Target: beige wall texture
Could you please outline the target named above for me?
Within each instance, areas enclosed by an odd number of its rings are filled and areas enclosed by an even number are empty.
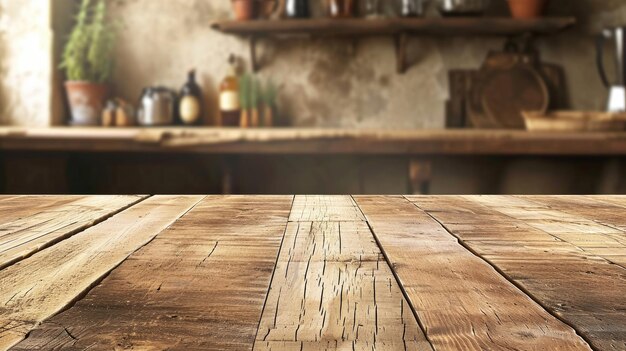
[[[344,39],[295,39],[283,41],[264,40],[261,45],[261,56],[268,64],[259,74],[262,79],[271,79],[281,86],[280,106],[283,112],[297,126],[376,128],[439,128],[444,126],[444,103],[447,98],[447,71],[456,68],[478,68],[489,50],[499,50],[503,40],[495,38],[415,38],[411,40],[409,54],[412,65],[405,75],[395,73],[395,54],[392,38],[359,39],[355,45]],[[231,18],[230,0],[109,0],[112,18],[121,24],[119,41],[116,52],[117,66],[113,82],[115,94],[135,103],[143,87],[158,84],[179,88],[184,81],[186,70],[198,68],[212,118],[216,107],[216,88],[226,69],[226,59],[231,52],[248,60],[248,46],[246,40],[216,32],[209,27],[212,21]],[[49,0],[0,0],[0,124],[43,125],[54,119],[49,112],[54,109],[50,87],[53,52],[48,20]],[[537,44],[545,61],[562,64],[566,70],[573,107],[581,109],[602,109],[606,93],[595,72],[593,35],[606,25],[626,24],[626,0],[551,0],[548,11],[549,15],[575,15],[580,22],[576,29],[553,37],[540,38]],[[493,0],[491,15],[507,15],[505,0]],[[55,24],[57,43],[65,37],[66,23]],[[62,11],[71,12],[70,0],[52,0],[58,9],[58,1],[64,1]],[[55,16],[56,21],[67,21],[67,16]],[[61,88],[58,82],[53,86],[56,94]],[[435,9],[430,9],[430,15],[437,15]]]
[[[49,125],[52,96],[52,53],[53,37],[50,18],[50,0],[0,0],[0,124],[22,125],[29,126],[45,126]]]

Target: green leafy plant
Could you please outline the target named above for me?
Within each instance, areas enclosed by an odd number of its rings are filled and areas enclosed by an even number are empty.
[[[252,96],[253,84],[251,75],[246,73],[241,76],[239,80],[239,86],[240,92],[239,90],[240,102],[241,108],[244,110],[251,109],[253,100],[252,102],[253,97]]]
[[[275,84],[271,80],[267,82],[265,87],[263,91],[263,102],[265,106],[274,107],[276,106],[276,102],[278,94],[278,90]]]
[[[76,19],[76,23],[65,46],[60,67],[65,70],[68,79],[74,81],[87,81],[97,83],[104,83],[111,77],[114,65],[113,53],[116,37],[114,25],[106,19],[107,11],[105,0],[83,0]]]
[[[250,99],[250,108],[254,109],[258,108],[260,103],[261,97],[263,93],[261,89],[261,85],[259,80],[255,76],[252,80],[251,84]]]

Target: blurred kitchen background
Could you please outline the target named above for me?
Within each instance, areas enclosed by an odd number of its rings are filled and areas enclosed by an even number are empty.
[[[0,0],[0,193],[16,194],[93,193],[200,193],[503,194],[563,194],[626,193],[626,134],[624,130],[624,73],[618,69],[620,26],[626,26],[626,3],[622,0],[360,0],[264,0],[94,0],[87,4],[81,0]],[[106,82],[107,94],[96,108],[81,87],[64,83],[71,80]],[[604,86],[596,65],[598,37],[606,38],[600,48],[611,89]],[[83,58],[76,51],[67,56],[75,60],[60,68],[69,43],[88,49]],[[102,65],[98,79],[72,69],[72,65],[91,66]],[[82,39],[69,36],[80,23],[80,5],[87,9]],[[69,107],[68,96],[73,105],[88,104],[92,111]]]

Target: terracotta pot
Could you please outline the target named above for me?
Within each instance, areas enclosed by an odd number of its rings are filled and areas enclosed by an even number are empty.
[[[513,18],[522,19],[532,19],[540,17],[543,13],[547,0],[508,0],[509,7]]]
[[[256,19],[258,7],[258,0],[232,0],[233,7],[235,19],[240,21]]]
[[[66,89],[71,112],[71,119],[70,124],[75,125],[83,125],[88,126],[99,125],[100,119],[108,93],[108,85],[81,81],[67,81],[65,84]]]

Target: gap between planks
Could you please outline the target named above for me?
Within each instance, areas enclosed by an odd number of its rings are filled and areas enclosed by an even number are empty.
[[[277,266],[281,253],[288,227],[289,222],[289,218],[292,212],[296,196],[293,196],[292,199],[287,220],[281,239],[280,244],[272,273],[269,284],[268,284],[263,305],[261,309],[261,315],[259,316],[259,320],[257,326],[257,335],[260,329],[262,317],[266,307],[274,277],[276,273]],[[257,338],[255,337],[252,344],[252,350],[255,350],[255,346],[256,344]]]
[[[405,197],[406,200],[419,209],[423,211],[443,228],[452,236],[456,239],[458,243],[475,256],[489,265],[500,274],[500,276],[512,284],[536,303],[548,313],[560,321],[574,330],[578,336],[584,340],[588,344],[591,349],[596,350],[591,344],[591,341],[586,338],[577,328],[562,317],[555,313],[545,304],[522,285],[515,280],[511,278],[503,271],[499,267],[483,257],[463,240],[452,232],[448,228],[445,224],[436,218],[430,213],[420,208],[417,204],[413,203]]]
[[[16,236],[16,238],[7,241],[6,238],[0,238],[0,270],[4,269],[58,243],[90,228],[145,200],[151,196],[138,195],[133,201],[131,196],[108,198],[91,196],[79,197],[61,205],[56,206],[51,204],[42,205],[41,212],[30,214],[25,218],[21,217],[9,222],[0,224],[0,233],[3,227],[19,226],[7,229],[0,237]],[[67,208],[68,216],[75,218],[76,214],[72,212],[78,207],[88,207],[90,200],[117,200],[121,205],[114,205],[111,209],[96,207],[94,211],[86,213],[87,218],[75,220],[70,223],[60,222],[64,219],[58,212]],[[33,223],[27,223],[38,215],[51,218],[43,222]],[[46,232],[40,233],[41,225]],[[28,227],[20,228],[20,224]],[[54,225],[50,229],[44,227]],[[18,214],[22,209],[17,209]],[[20,233],[18,238],[16,233]]]
[[[376,242],[363,214],[351,196],[296,196],[289,222],[280,250],[255,342],[255,350],[363,350],[371,348],[385,350],[432,350],[432,346],[425,336],[422,328],[404,295],[399,284]],[[376,286],[381,284],[380,289],[378,298]],[[376,323],[380,317],[384,320],[380,325]]]
[[[625,329],[623,290],[625,286],[623,268],[613,264],[599,256],[587,253],[572,243],[560,239],[553,234],[564,232],[580,230],[589,234],[602,233],[612,229],[578,218],[568,218],[564,221],[561,213],[546,212],[544,207],[512,196],[420,197],[411,196],[409,200],[444,225],[446,229],[493,266],[497,266],[504,276],[514,280],[516,285],[540,302],[544,308],[561,320],[566,320],[595,350],[624,350],[626,346]]]
[[[14,350],[28,350],[52,347],[59,349],[107,348],[107,345],[117,345],[121,348],[147,349],[224,350],[250,350],[257,332],[260,317],[293,197],[268,197],[214,196],[208,198],[157,236],[153,242],[130,256],[101,283],[70,309],[49,319],[31,333],[30,337],[18,345]]]
[[[422,211],[404,197],[359,197],[358,203],[360,208],[366,215],[375,237],[396,277],[408,297],[421,304],[421,309],[413,303],[413,310],[419,315],[424,314],[423,318],[418,318],[429,332],[427,336],[437,350],[471,349],[476,350],[501,348],[500,343],[516,349],[530,346],[566,349],[589,350],[589,346],[567,325],[552,317],[541,305],[537,304],[526,294],[511,284],[497,271],[459,243],[457,238],[428,216],[421,219],[417,215]],[[434,248],[441,247],[444,251],[432,257],[423,256],[424,263],[428,263],[424,278],[416,279],[413,269],[413,255],[419,255],[432,244]],[[454,279],[477,273],[478,283],[471,283],[472,279],[462,278],[469,283],[455,287],[445,280]],[[437,264],[449,249],[458,250],[455,263],[448,267],[445,259]],[[517,313],[507,313],[509,302],[497,299],[506,295],[516,300]],[[463,255],[469,259],[466,264],[477,264],[474,268],[463,268]],[[374,210],[376,225],[372,224],[370,216]],[[361,200],[370,207],[367,211],[362,208]],[[387,249],[391,249],[395,257],[392,261]],[[458,311],[454,308],[454,301],[461,304]],[[442,271],[432,271],[438,265],[442,265]],[[376,212],[379,204],[383,204],[382,212]],[[405,210],[398,206],[394,202],[403,203]],[[386,244],[378,236],[384,234]],[[480,281],[484,281],[487,285],[481,288]],[[502,315],[502,322],[498,316],[498,310]],[[434,274],[429,278],[429,272]]]
[[[410,309],[413,316],[417,322],[425,337],[433,349],[435,349],[429,335],[426,331],[428,330],[419,317],[414,306],[412,301],[409,296],[396,270],[393,265],[377,235],[375,234],[374,229],[371,224],[367,217],[359,205],[354,196],[351,196],[352,200],[356,205],[362,215],[366,220],[367,225],[376,243],[384,258],[386,263],[390,268],[392,274],[401,291],[404,298],[406,302]]]
[[[5,269],[0,272],[0,302],[2,302],[0,318],[0,349],[6,349],[18,343],[43,321],[65,310],[83,297],[110,273],[113,269],[126,260],[131,254],[151,241],[160,233],[204,198],[200,196],[179,197],[175,196],[155,196],[117,214],[109,219],[78,234]]]

